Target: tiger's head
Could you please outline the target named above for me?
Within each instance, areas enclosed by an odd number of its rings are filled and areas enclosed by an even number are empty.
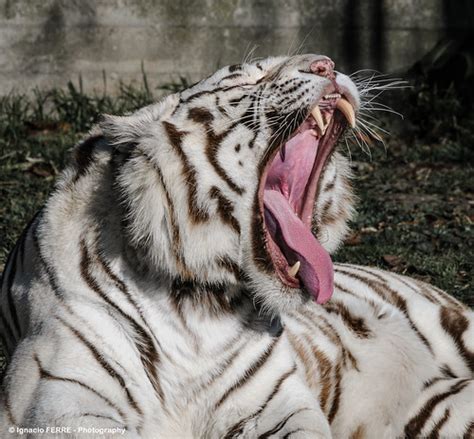
[[[346,159],[334,149],[346,126],[354,126],[360,103],[357,88],[348,76],[334,70],[334,64],[328,57],[317,55],[301,55],[291,57],[277,57],[223,68],[207,78],[183,91],[125,117],[106,116],[101,125],[104,135],[126,157],[118,170],[116,182],[126,209],[126,231],[132,244],[151,269],[170,278],[210,285],[246,287],[265,306],[274,310],[283,310],[297,306],[310,298],[322,304],[329,299],[333,290],[333,270],[330,256],[344,237],[352,210],[352,195],[348,181],[349,167]]]

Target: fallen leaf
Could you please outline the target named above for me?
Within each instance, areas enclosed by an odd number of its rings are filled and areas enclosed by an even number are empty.
[[[370,227],[365,227],[361,228],[361,233],[366,234],[370,234],[379,232],[377,231],[379,230],[372,226],[368,226]]]
[[[46,178],[56,176],[57,172],[55,168],[51,163],[41,162],[36,162],[31,165],[27,170],[27,172],[39,177]]]
[[[385,262],[391,267],[399,267],[404,264],[403,260],[398,256],[394,255],[383,255],[382,257]]]
[[[362,243],[362,239],[360,234],[358,233],[352,233],[345,241],[345,245],[350,246],[354,246],[359,245]]]

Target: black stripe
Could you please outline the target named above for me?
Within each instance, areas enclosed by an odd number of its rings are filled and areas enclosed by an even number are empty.
[[[97,260],[100,266],[103,270],[116,286],[125,296],[128,302],[132,305],[143,320],[144,320],[142,311],[133,297],[124,281],[117,276],[112,270],[109,264],[105,259],[99,251],[96,255]]]
[[[343,268],[342,269],[358,271],[372,276],[378,280],[383,283],[386,283],[386,278],[381,275],[365,267],[358,266],[347,264],[339,264],[339,266]],[[336,267],[337,272],[339,267]],[[345,272],[342,273],[345,274]]]
[[[56,298],[66,305],[69,308],[67,304],[64,301],[64,294],[60,288],[54,268],[48,263],[46,259],[42,253],[40,241],[38,234],[38,221],[35,225],[34,229],[32,233],[33,243],[37,253],[40,264],[44,270],[51,288]]]
[[[248,95],[246,94],[244,94],[239,97],[231,99],[228,101],[229,105],[234,106],[234,107],[238,105],[244,98],[248,97]]]
[[[338,174],[336,173],[335,173],[333,178],[326,184],[323,190],[323,192],[327,192],[332,190],[335,186]]]
[[[338,290],[355,298],[361,300],[365,302],[372,308],[376,314],[380,309],[373,300],[367,298],[363,296],[360,296],[354,292],[346,288],[342,285],[340,283],[334,282],[335,289]]]
[[[300,343],[304,341],[309,348],[311,353],[316,361],[320,382],[319,384],[320,388],[319,399],[321,408],[323,412],[327,412],[327,404],[329,400],[330,392],[332,387],[332,383],[330,378],[332,374],[331,373],[334,369],[333,365],[325,352],[319,349],[308,334],[303,334],[303,338],[300,339]],[[293,334],[293,339],[296,339]]]
[[[241,70],[242,68],[242,64],[233,64],[228,67],[229,71],[230,72],[232,73],[238,70]]]
[[[3,351],[4,354],[7,355],[7,342],[2,333],[0,331],[0,350]],[[3,374],[0,374],[0,388],[2,382]],[[0,321],[2,317],[1,314],[1,310],[0,312]]]
[[[127,300],[140,316],[146,328],[149,332],[164,355],[166,355],[163,350],[161,344],[154,335],[146,320],[140,307],[133,297],[124,281],[121,279],[114,273],[109,264],[105,259],[99,251],[96,255],[97,260],[99,264],[103,270],[116,286],[125,296]]]
[[[156,174],[159,184],[162,188],[166,199],[168,209],[167,209],[171,230],[171,234],[173,238],[171,246],[177,266],[181,276],[186,277],[191,277],[192,275],[186,266],[184,255],[182,249],[182,245],[181,234],[173,201],[167,186],[165,182],[163,174],[159,166],[157,166],[152,158],[148,154],[141,150],[141,153],[147,162],[153,169]]]
[[[287,439],[291,437],[292,435],[301,431],[303,431],[303,429],[302,428],[298,428],[296,429],[291,431],[284,435],[282,439]]]
[[[220,81],[228,80],[238,78],[242,76],[242,74],[240,73],[232,73],[220,79]]]
[[[56,319],[60,321],[64,326],[70,330],[77,339],[83,343],[83,344],[89,351],[97,362],[103,369],[103,370],[119,383],[126,395],[128,401],[130,405],[139,415],[143,415],[143,412],[140,408],[128,389],[124,379],[103,357],[94,346],[82,333],[60,317],[56,315]]]
[[[342,269],[339,266],[336,271],[353,278],[365,284],[380,297],[401,311],[406,318],[411,328],[427,348],[432,355],[433,353],[433,348],[428,340],[415,325],[409,313],[407,304],[405,299],[403,298],[386,283],[386,281],[382,282],[377,279],[371,279],[351,271]],[[358,269],[356,266],[354,269]]]
[[[215,106],[217,109],[223,116],[230,117],[225,107],[223,107],[220,103],[220,99],[218,95],[216,95],[215,102]]]
[[[452,378],[461,378],[457,376],[456,375],[450,368],[447,364],[443,364],[445,365],[440,366],[440,370],[445,377]]]
[[[282,430],[290,419],[297,414],[298,414],[304,411],[311,410],[307,408],[302,408],[300,409],[295,411],[290,414],[284,419],[277,424],[276,426],[269,430],[258,436],[258,439],[266,439]]]
[[[208,213],[199,206],[197,195],[198,184],[197,181],[197,174],[196,170],[190,162],[182,148],[182,139],[188,133],[183,131],[178,130],[176,126],[170,122],[164,121],[163,126],[167,135],[170,144],[177,155],[180,159],[182,164],[184,181],[187,185],[188,189],[188,210],[191,221],[198,223],[208,221],[209,217]]]
[[[233,214],[234,210],[234,206],[232,202],[225,197],[220,190],[215,185],[210,189],[209,194],[211,198],[217,200],[217,210],[222,222],[226,224],[230,227],[240,236],[241,230],[240,225],[238,221]]]
[[[362,338],[367,338],[372,337],[372,332],[367,326],[363,318],[362,317],[354,316],[344,304],[336,300],[332,300],[325,304],[324,309],[330,314],[334,312],[341,317],[341,319],[347,328],[354,333],[357,337]]]
[[[218,135],[214,131],[211,126],[211,123],[214,117],[210,111],[206,108],[200,107],[194,107],[189,110],[188,114],[188,118],[203,125],[205,129],[206,141],[206,145],[205,152],[208,159],[217,174],[226,182],[230,189],[240,195],[241,195],[246,191],[238,185],[229,177],[224,169],[220,164],[217,158],[217,154],[220,145],[225,138],[232,132],[235,127],[239,125],[238,123],[234,124],[226,131]]]
[[[28,235],[30,231],[33,227],[34,225],[36,228],[36,222],[38,218],[42,215],[42,208],[36,212],[27,225],[23,231],[21,236],[20,239],[20,248],[21,266],[23,269],[24,265],[25,249],[27,238],[28,240]]]
[[[247,277],[245,273],[243,271],[239,266],[237,262],[233,261],[230,257],[226,256],[220,256],[222,257],[218,257],[217,262],[218,266],[228,271],[234,275],[237,281],[238,280],[245,280]]]
[[[194,308],[204,310],[216,317],[220,317],[224,313],[234,312],[227,297],[226,290],[226,285],[222,283],[202,283],[186,280],[179,278],[174,278],[171,283],[170,292],[172,300],[180,301],[187,300]]]
[[[10,403],[9,395],[7,392],[5,395],[5,399],[4,404],[7,417],[7,419],[10,425],[17,425],[17,423],[15,420]]]
[[[441,428],[442,428],[449,418],[450,416],[450,410],[451,409],[447,408],[444,413],[442,417],[438,420],[431,431],[426,437],[428,439],[439,439],[439,432]]]
[[[115,379],[117,380],[124,390],[130,405],[141,415],[144,413],[142,412],[126,387],[123,377],[104,360],[92,344],[78,331],[60,317],[56,316],[57,319],[65,326],[86,346],[97,361],[104,369],[109,374]],[[68,303],[65,302],[63,293],[59,287],[56,275],[53,267],[48,264],[42,254],[37,229],[39,221],[35,225],[32,236],[34,245],[36,249],[40,262],[46,274],[52,290],[56,297],[65,308],[72,314],[74,314]],[[42,212],[38,212],[38,217],[42,215]]]
[[[459,353],[466,363],[468,368],[472,371],[474,371],[474,352],[470,351],[463,341],[463,334],[469,329],[469,320],[461,311],[455,308],[451,308],[444,306],[439,309],[440,315],[440,323],[445,332],[450,335],[456,346]]]
[[[260,409],[260,414],[264,410],[269,403],[277,394],[281,388],[281,387],[287,378],[291,376],[297,369],[295,364],[292,368],[281,376],[276,383],[272,391]]]
[[[392,273],[389,273],[390,276],[397,281],[401,283],[412,291],[416,294],[420,294],[421,295],[429,301],[435,304],[440,305],[442,305],[441,304],[440,300],[432,295],[429,294],[429,291],[426,291],[426,287],[422,284],[417,284],[418,289],[417,289],[412,285],[400,276],[397,276]]]
[[[309,328],[315,328],[320,331],[333,343],[340,348],[345,362],[349,360],[354,368],[358,370],[357,360],[347,346],[343,342],[337,331],[327,319],[321,314],[314,313],[308,309],[302,309],[297,315],[291,314],[292,317],[298,320],[298,318]]]
[[[102,400],[118,413],[122,419],[126,419],[124,412],[115,404],[111,400],[94,389],[88,385],[76,379],[72,378],[62,377],[56,376],[49,372],[44,369],[36,353],[33,358],[37,364],[39,371],[41,379],[61,381],[77,385],[89,391],[94,394]]]
[[[217,403],[216,403],[214,408],[215,410],[221,406],[228,398],[232,393],[246,384],[258,371],[266,362],[270,357],[277,343],[280,338],[276,338],[278,339],[273,339],[271,343],[260,357],[252,363],[252,365],[245,370],[240,379],[224,392],[224,393]]]
[[[458,382],[452,386],[448,391],[435,395],[428,400],[421,409],[416,416],[413,417],[406,425],[404,431],[405,435],[409,438],[415,438],[419,435],[438,404],[447,398],[460,392],[469,385],[470,380],[466,379]]]
[[[423,388],[424,390],[430,387],[440,381],[446,378],[442,377],[434,377],[423,383]]]
[[[328,416],[328,420],[331,425],[333,422],[339,408],[340,398],[342,390],[341,389],[341,382],[342,378],[341,373],[341,366],[339,362],[335,370],[335,378],[336,384],[334,390],[334,394],[333,399],[330,410]]]
[[[141,361],[144,367],[144,370],[149,380],[156,392],[162,402],[164,401],[164,393],[161,386],[159,378],[157,374],[156,364],[160,362],[160,358],[152,339],[146,331],[135,319],[125,312],[114,302],[113,302],[101,288],[91,272],[91,258],[84,239],[81,239],[80,244],[81,259],[80,264],[80,272],[82,277],[89,287],[102,298],[105,302],[116,310],[131,326],[134,332],[135,345],[140,355]]]
[[[200,97],[205,95],[212,94],[223,91],[224,92],[235,89],[236,88],[240,88],[241,86],[242,85],[238,84],[237,85],[221,87],[218,87],[211,90],[205,90],[198,92],[193,95],[192,95],[185,99],[181,100],[181,104],[187,103]]]
[[[5,297],[8,307],[9,314],[11,318],[13,324],[13,328],[19,339],[21,336],[21,331],[17,311],[14,303],[14,299],[12,293],[12,289],[16,274],[16,268],[17,258],[19,247],[18,241],[10,254],[7,260],[5,267],[4,272],[8,272],[6,279],[6,297]],[[14,338],[16,341],[17,337]],[[2,283],[3,285],[3,278]]]
[[[234,362],[239,355],[241,351],[248,341],[248,338],[243,338],[243,330],[237,336],[232,338],[222,349],[221,357],[228,353],[229,350],[232,349],[228,356],[222,361],[214,368],[214,372],[208,377],[206,381],[200,384],[195,390],[196,393],[199,393],[209,387],[217,380],[224,375],[224,374],[234,363]]]
[[[267,250],[267,245],[265,237],[265,227],[263,217],[261,214],[261,209],[258,191],[256,191],[252,209],[251,228],[252,242],[251,240],[253,261],[258,269],[267,274],[274,274],[274,267]]]
[[[279,391],[284,381],[296,371],[296,365],[294,365],[292,369],[282,375],[275,384],[273,389],[265,401],[262,405],[257,411],[236,423],[230,428],[224,437],[224,439],[230,439],[242,434],[243,430],[245,426],[248,422],[261,414],[265,409],[269,403],[275,396]]]
[[[253,148],[257,137],[257,134],[255,134],[251,140],[250,140],[248,144],[248,148],[251,149]]]
[[[422,282],[422,281],[415,279],[411,279],[418,285],[419,285],[427,287],[433,292],[437,293],[439,297],[441,297],[450,304],[450,305],[459,310],[467,310],[468,308],[462,303],[458,301],[453,297],[444,291],[433,285],[429,285]]]
[[[472,439],[474,436],[474,421],[472,421],[467,428],[463,435],[463,439]]]
[[[424,291],[423,286],[424,285],[418,284],[417,285],[419,289],[416,289],[406,281],[399,275],[395,275],[394,273],[388,272],[389,277],[401,283],[418,295],[421,295],[432,303],[441,304],[439,300],[434,298]],[[386,283],[386,278],[383,276],[377,273],[373,270],[365,267],[351,267],[350,265],[346,265],[347,268],[353,268],[357,270],[368,274],[374,277],[383,283]]]
[[[87,173],[91,166],[93,162],[94,156],[94,151],[96,147],[97,143],[104,139],[104,135],[95,135],[86,139],[76,146],[73,152],[73,160],[75,163],[77,171],[72,181],[74,184],[83,176]]]
[[[8,345],[6,342],[7,340],[11,341],[12,348],[16,339],[15,338],[15,334],[14,336],[13,330],[10,325],[6,318],[3,314],[2,310],[0,308],[0,322],[4,329],[6,333],[6,335],[5,333],[6,339],[2,338],[2,340],[6,343],[4,343],[6,350],[6,352],[10,352],[8,350]]]

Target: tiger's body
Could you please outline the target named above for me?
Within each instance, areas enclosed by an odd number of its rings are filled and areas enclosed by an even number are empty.
[[[308,299],[307,291],[280,282],[271,269],[271,259],[262,250],[263,221],[258,208],[258,194],[264,159],[288,136],[271,127],[277,110],[284,113],[278,120],[280,127],[290,115],[302,119],[298,111],[326,94],[331,81],[301,68],[324,58],[313,55],[265,60],[259,63],[225,68],[192,88],[126,118],[108,118],[76,148],[72,165],[65,173],[44,209],[36,216],[20,238],[4,269],[0,311],[0,334],[9,359],[0,409],[0,437],[7,437],[10,426],[45,428],[68,427],[76,431],[63,437],[94,435],[136,438],[315,438],[470,437],[473,433],[474,317],[469,309],[445,293],[420,282],[372,268],[336,264],[333,298],[323,305]],[[335,249],[344,235],[352,207],[347,161],[338,153],[331,154],[322,171],[312,217],[313,232],[329,252]],[[340,73],[336,79],[339,89],[352,96],[354,108],[360,104],[354,85]]]

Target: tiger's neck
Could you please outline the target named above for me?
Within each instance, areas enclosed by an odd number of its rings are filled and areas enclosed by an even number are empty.
[[[245,280],[236,263],[237,256],[223,253],[217,258],[212,253],[210,265],[219,269],[220,276],[211,276],[204,281],[197,276],[183,276],[174,269],[175,265],[166,258],[172,258],[172,254],[157,260],[150,254],[149,247],[154,245],[160,248],[169,247],[172,234],[162,228],[164,223],[168,224],[170,212],[164,207],[162,196],[145,206],[152,218],[148,221],[142,217],[133,218],[134,224],[130,224],[126,205],[130,200],[121,198],[120,188],[117,184],[121,172],[125,172],[124,163],[129,163],[130,157],[120,155],[111,147],[98,141],[100,145],[93,150],[88,169],[80,175],[68,174],[59,185],[70,187],[68,191],[58,191],[51,199],[45,212],[45,232],[55,236],[49,249],[51,260],[67,260],[68,264],[63,270],[66,277],[75,279],[78,265],[83,274],[89,270],[91,276],[122,287],[125,282],[120,282],[121,277],[135,281],[137,301],[142,299],[149,305],[154,303],[174,307],[177,317],[183,313],[194,315],[196,320],[226,316],[246,327],[262,332],[275,333],[280,330],[278,320],[272,319],[256,306],[245,288]],[[147,237],[155,227],[164,240],[158,243]],[[80,251],[71,255],[64,244],[76,245]],[[130,232],[138,227],[144,238],[136,240]],[[150,185],[149,189],[163,195],[162,188]],[[145,181],[156,181],[156,176],[148,175]],[[139,172],[143,174],[147,172],[140,166]],[[67,212],[60,216],[58,212]]]

